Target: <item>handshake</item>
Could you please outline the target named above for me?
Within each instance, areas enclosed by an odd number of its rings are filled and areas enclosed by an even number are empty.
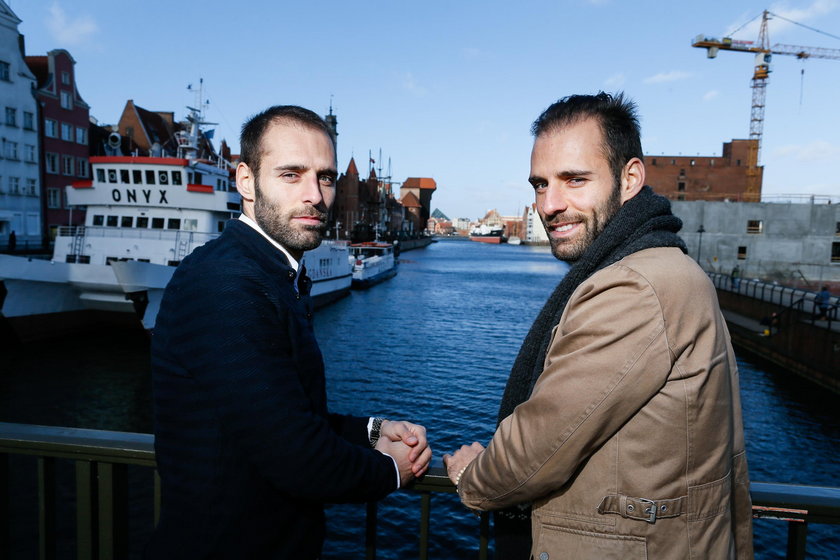
[[[403,421],[395,421],[383,420],[380,429],[380,436],[373,448],[392,457],[396,463],[400,476],[400,486],[403,487],[414,479],[422,476],[428,469],[432,456],[432,452],[426,437],[426,430],[423,426]],[[484,449],[478,442],[468,446],[463,446],[452,455],[445,454],[443,458],[449,477],[456,486],[460,477],[467,465],[479,455]]]

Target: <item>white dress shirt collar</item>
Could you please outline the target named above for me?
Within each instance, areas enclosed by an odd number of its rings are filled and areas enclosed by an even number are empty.
[[[252,219],[243,213],[238,218],[258,232],[270,242],[274,246],[284,254],[287,258],[291,267],[297,272],[299,272],[301,264],[290,254],[288,250],[272,238],[266,234],[264,230]]]

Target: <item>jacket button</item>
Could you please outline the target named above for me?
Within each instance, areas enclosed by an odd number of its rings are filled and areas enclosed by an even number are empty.
[[[541,552],[539,556],[539,560],[549,560],[549,554],[546,552]]]

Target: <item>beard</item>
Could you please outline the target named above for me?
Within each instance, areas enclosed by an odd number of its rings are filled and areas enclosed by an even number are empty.
[[[545,217],[539,216],[548,235],[552,253],[557,259],[569,262],[575,262],[580,258],[602,232],[621,207],[621,198],[619,189],[617,184],[607,199],[592,210],[591,215],[574,212],[567,212],[553,216],[550,222],[546,222]],[[555,222],[580,221],[583,230],[575,237],[559,239],[550,237],[550,227]]]
[[[256,181],[254,207],[255,221],[269,237],[287,249],[294,252],[303,252],[317,248],[321,244],[322,236],[326,229],[327,213],[319,210],[313,206],[306,206],[302,208],[283,208],[273,204],[262,195],[258,181]],[[312,225],[292,224],[292,217],[308,216],[317,217],[322,223],[316,226]]]

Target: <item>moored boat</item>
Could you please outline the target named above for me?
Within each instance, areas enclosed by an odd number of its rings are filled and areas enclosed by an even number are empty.
[[[397,262],[395,258],[393,244],[374,241],[372,242],[355,243],[350,245],[350,250],[354,260],[352,282],[352,289],[365,289],[392,277],[397,273]]]
[[[470,232],[469,237],[471,241],[475,241],[494,244],[500,244],[505,240],[503,234],[503,227],[499,226],[490,226],[483,224],[476,226]]]

